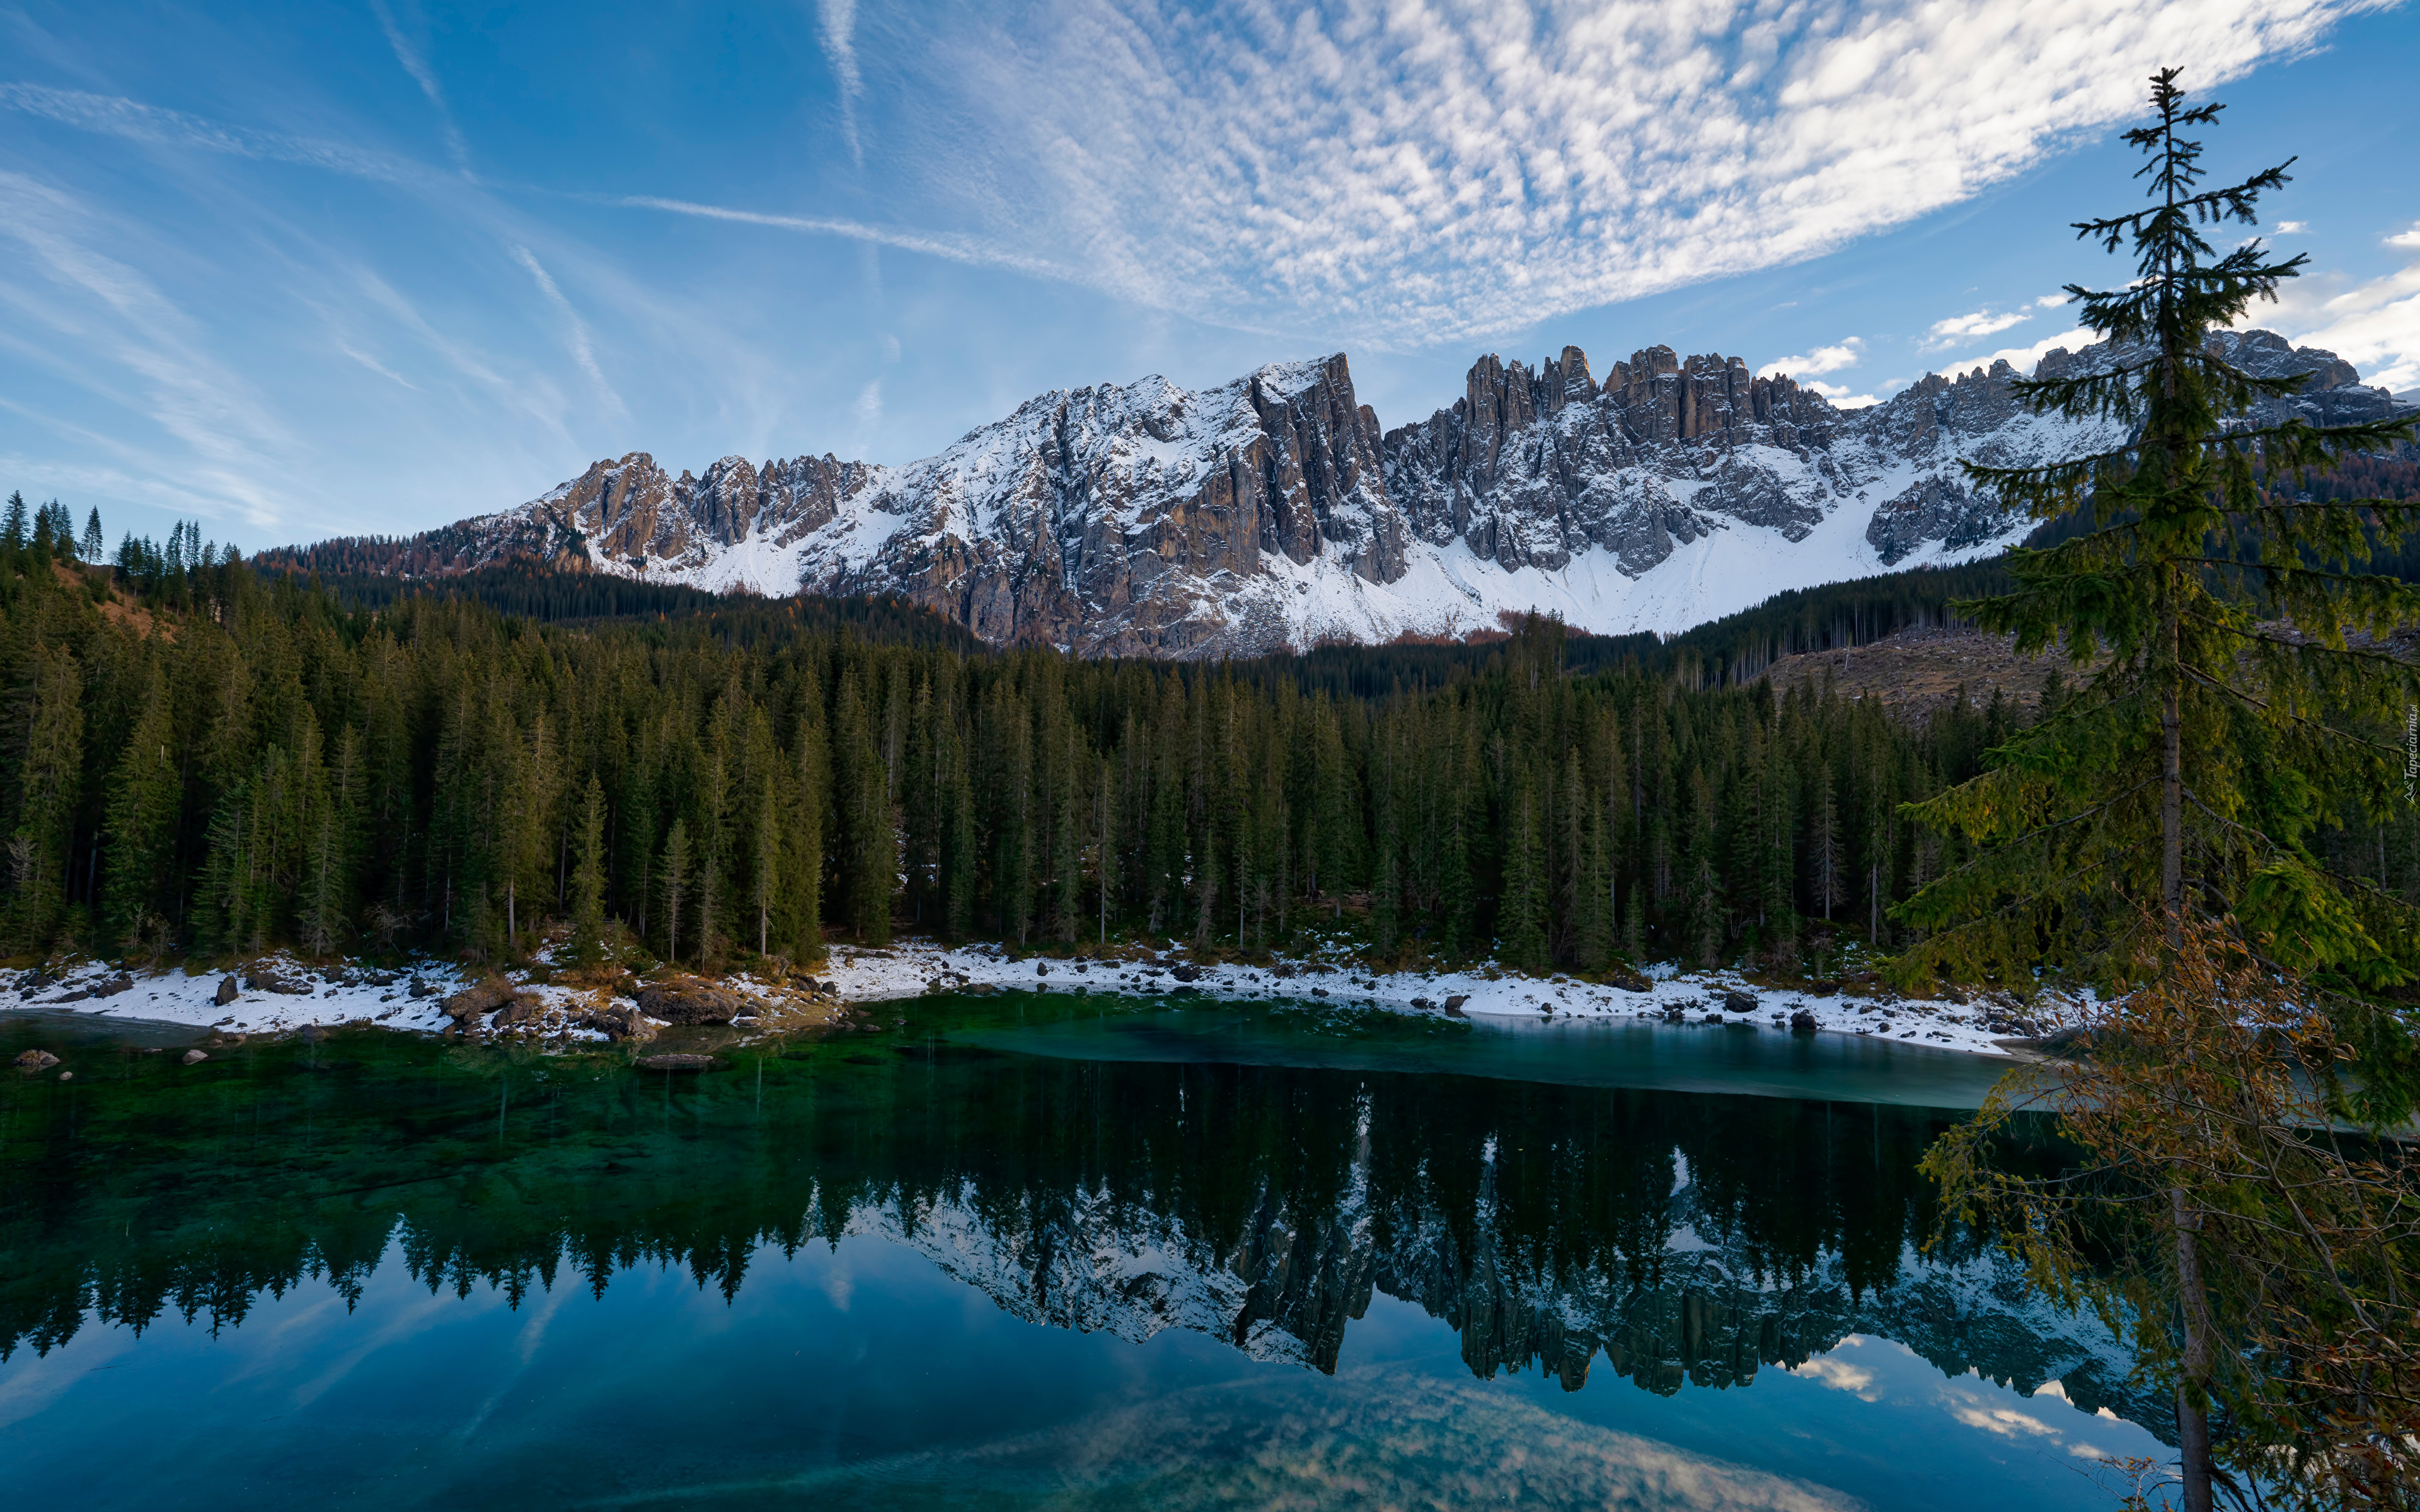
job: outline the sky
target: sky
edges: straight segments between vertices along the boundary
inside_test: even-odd
[[[2419,6],[2347,0],[1343,0],[1325,5],[1159,0],[727,6],[339,0],[214,6],[0,0],[0,485],[159,537],[178,518],[248,549],[344,534],[400,534],[523,502],[601,458],[644,450],[675,472],[730,455],[913,461],[1044,391],[1160,376],[1206,388],[1274,361],[1347,351],[1361,396],[1391,428],[1450,404],[1481,353],[1533,363],[1575,344],[1599,372],[1648,345],[1735,356],[1863,404],[1923,377],[2081,343],[2059,287],[2123,280],[2123,264],[2073,239],[2070,221],[2132,208],[2145,75],[2166,62],[2227,106],[2205,161],[2219,175],[2298,158],[2260,232],[2310,265],[2253,323],[2335,351],[2395,390],[2420,389]]]

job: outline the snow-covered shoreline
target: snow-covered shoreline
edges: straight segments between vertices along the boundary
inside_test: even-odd
[[[1525,976],[1490,968],[1372,973],[1346,961],[1296,960],[1269,965],[1184,962],[1174,954],[1121,959],[1015,958],[1001,947],[909,941],[881,949],[837,944],[817,972],[844,1004],[909,998],[936,990],[1016,989],[1142,996],[1183,989],[1204,996],[1243,1001],[1300,1000],[1409,1012],[1440,1013],[1522,1019],[1705,1021],[1709,1016],[1786,1032],[1802,1013],[1822,1032],[1872,1037],[1962,1053],[2008,1057],[2009,1030],[1990,1026],[2022,1015],[2008,1006],[1760,987],[1737,971],[1651,968],[1648,992],[1634,992],[1564,976]],[[31,972],[13,979],[13,1007],[70,1011],[106,1018],[163,1022],[242,1036],[354,1025],[431,1033],[455,1027],[440,1005],[467,980],[457,966],[430,960],[406,969],[310,965],[275,956],[244,966],[232,1001],[218,1001],[225,971],[189,975],[183,967],[147,973],[106,964],[88,964],[35,984]],[[597,990],[516,981],[520,990],[537,995],[549,1031],[601,1039],[593,1029],[555,1029],[600,1004]],[[724,980],[742,993],[770,997],[778,987],[742,973]],[[1732,993],[1755,998],[1750,1011],[1726,1011]],[[246,979],[289,989],[240,985]]]

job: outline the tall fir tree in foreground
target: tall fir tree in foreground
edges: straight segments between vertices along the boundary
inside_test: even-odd
[[[2011,552],[2012,594],[1957,607],[2026,653],[2059,649],[2088,673],[2078,689],[1994,751],[1989,771],[1909,810],[1975,844],[1974,857],[1910,898],[1898,917],[1936,933],[1901,955],[1903,972],[1975,974],[2026,987],[2044,956],[2074,961],[2116,996],[2080,1010],[2093,1039],[2086,1066],[2052,1071],[2044,1096],[2086,1157],[2082,1177],[2028,1183],[1992,1169],[1987,1140],[2017,1101],[2006,1095],[1928,1163],[1955,1206],[1993,1211],[2055,1290],[2090,1298],[2132,1335],[2145,1369],[2174,1386],[2181,1507],[2208,1512],[2221,1486],[2291,1505],[2354,1505],[2322,1471],[2355,1460],[2377,1430],[2412,1432],[2411,1301],[2396,1294],[2420,1196],[2410,1162],[2329,1164],[2293,1138],[2297,1076],[2319,1086],[2325,1117],[2382,1126],[2409,1116],[2420,1080],[2411,1017],[2381,992],[2412,980],[2419,933],[2411,905],[2326,864],[2318,831],[2349,819],[2379,824],[2403,796],[2399,724],[2420,684],[2383,639],[2420,616],[2420,592],[2359,567],[2413,528],[2412,504],[2305,497],[2306,475],[2412,436],[2411,420],[2335,426],[2250,420],[2258,400],[2294,394],[2304,379],[2247,374],[2211,341],[2302,269],[2248,239],[2222,255],[2208,239],[2285,184],[2290,161],[2223,188],[2202,189],[2201,144],[2181,132],[2215,123],[2222,106],[2189,106],[2170,69],[2152,79],[2154,123],[2126,135],[2146,155],[2150,208],[2076,224],[2082,237],[2133,254],[2133,278],[2116,290],[2070,285],[2086,325],[2109,338],[2108,360],[2082,373],[2017,386],[2038,413],[2127,422],[2123,445],[2044,467],[1967,469],[1971,478],[2046,520],[2091,504],[2098,526],[2050,548]],[[2355,1318],[2400,1332],[2397,1347],[2333,1375],[2322,1358],[2329,1330]],[[2384,1211],[2403,1226],[2392,1253],[2314,1225],[2321,1196],[2335,1214]],[[2123,1266],[2103,1267],[2080,1235],[2132,1229]],[[2311,1404],[2365,1393],[2364,1409],[2339,1417]]]
[[[2306,260],[2273,260],[2256,239],[2217,255],[2205,234],[2230,221],[2255,224],[2258,197],[2288,181],[2283,164],[2225,188],[2201,190],[2200,145],[2179,132],[2213,122],[2223,106],[2187,107],[2172,69],[2152,81],[2157,123],[2126,136],[2149,158],[2150,209],[2077,224],[2082,236],[2134,252],[2135,278],[2114,291],[2070,285],[2086,324],[2110,340],[2109,360],[2084,373],[2015,385],[2038,413],[2130,422],[2132,437],[2115,449],[2040,467],[1966,469],[1974,480],[2044,520],[2090,505],[2098,526],[2049,548],[2011,550],[2012,594],[1956,606],[1987,629],[2014,633],[2019,653],[2064,652],[2086,674],[2052,714],[1999,747],[1990,770],[1910,810],[1922,822],[1964,834],[1978,853],[1907,901],[1900,917],[1934,933],[1902,964],[2021,981],[2045,955],[2123,972],[2139,918],[2154,918],[2174,944],[2189,914],[2237,918],[2242,937],[2279,964],[2342,989],[2353,1037],[2382,1058],[2380,1095],[2409,1099],[2417,1072],[2401,1021],[2372,1018],[2358,993],[2408,981],[2420,962],[2420,914],[2365,880],[2330,871],[2319,850],[2319,830],[2352,816],[2381,820],[2402,800],[2401,722],[2420,677],[2385,649],[2384,637],[2420,617],[2420,589],[2358,568],[2420,524],[2420,503],[2301,497],[2304,478],[2413,435],[2411,418],[2323,427],[2296,416],[2262,425],[2242,420],[2258,399],[2295,394],[2307,375],[2260,378],[2241,369],[2211,342]]]

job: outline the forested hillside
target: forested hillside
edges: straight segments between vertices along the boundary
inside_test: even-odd
[[[926,633],[912,611],[801,623],[796,604],[726,601],[696,613],[537,620],[456,592],[354,599],[184,539],[122,544],[116,567],[85,567],[51,512],[0,538],[0,687],[7,689],[9,949],[234,955],[286,943],[311,953],[425,948],[498,960],[535,949],[549,919],[616,919],[658,955],[707,965],[759,950],[810,956],[829,934],[877,942],[896,928],[1042,944],[1131,932],[1257,950],[1348,907],[1383,953],[1487,954],[1522,966],[1798,953],[1815,918],[1894,932],[1883,909],[1955,859],[1898,815],[1898,806],[1974,773],[2009,716],[1959,703],[1914,729],[1813,685],[1777,701],[1766,686],[1708,687],[1649,656],[1572,669],[1561,626],[1540,621],[1495,646],[1456,649],[1444,676],[1364,674],[1418,647],[1324,653],[1296,667],[1076,661],[1047,651],[993,652]]]

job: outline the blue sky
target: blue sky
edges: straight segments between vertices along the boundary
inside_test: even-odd
[[[913,460],[1044,390],[1160,374],[1202,387],[1278,359],[1348,350],[1364,398],[1391,427],[1450,402],[1480,352],[1533,360],[1575,343],[1599,368],[1655,342],[1786,368],[1850,401],[2005,353],[2024,363],[2072,325],[2045,296],[2118,270],[2063,226],[2134,201],[2122,131],[2152,65],[2174,60],[2231,105],[2210,154],[2219,173],[2302,155],[2267,230],[2314,269],[2260,323],[2332,347],[2398,390],[2420,387],[2419,9],[2335,0],[1947,0],[1852,7],[1816,0],[1272,4],[1117,0],[884,6],[847,0],[728,8],[670,4],[0,4],[0,484],[154,534],[180,517],[250,548],[349,532],[404,532],[525,501],[600,457],[645,449],[676,471],[731,454]]]

